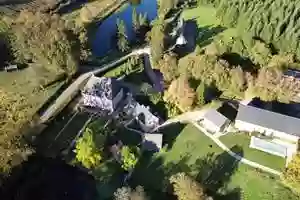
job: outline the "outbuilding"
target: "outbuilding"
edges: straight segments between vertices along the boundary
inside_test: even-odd
[[[229,124],[230,122],[230,120],[216,110],[212,109],[211,109],[207,111],[203,117],[202,125],[209,131],[214,133],[217,132],[223,131]]]

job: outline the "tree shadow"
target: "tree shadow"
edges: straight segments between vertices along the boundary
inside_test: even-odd
[[[255,68],[256,68],[254,63],[248,58],[244,57],[237,53],[229,52],[231,53],[224,53],[224,54],[220,56],[220,58],[226,60],[230,65],[231,66],[241,66],[244,72],[245,71],[252,73],[254,73],[256,72]]]
[[[158,132],[162,133],[163,135],[163,146],[167,146],[167,150],[170,150],[175,142],[177,137],[185,127],[186,125],[187,124],[178,123],[175,123],[171,124],[158,130]]]
[[[213,40],[215,36],[222,32],[226,30],[226,28],[219,25],[217,26],[207,26],[199,27],[197,31],[198,32],[197,43],[202,47],[209,45]]]
[[[213,154],[209,154],[202,158],[197,159],[192,165],[190,164],[192,157],[189,153],[183,156],[177,161],[165,163],[166,162],[162,156],[157,156],[157,154],[152,154],[147,151],[147,155],[143,155],[136,167],[130,183],[132,186],[143,185],[147,192],[152,198],[167,199],[172,199],[173,194],[169,183],[169,177],[180,172],[184,172],[195,178],[199,182],[202,184],[208,195],[213,197],[213,199],[222,200],[220,199],[241,200],[241,188],[229,189],[227,187],[230,182],[232,176],[236,171],[238,167],[239,161],[231,156],[226,151],[218,155]],[[237,152],[241,155],[243,154],[242,148],[238,146],[234,146],[231,150]]]
[[[97,195],[95,186],[95,182],[92,176],[88,175],[86,172],[82,171],[78,168],[69,165],[58,159],[52,159],[36,155],[33,155],[20,165],[12,169],[11,173],[4,182],[3,186],[1,189],[1,199],[12,200],[30,200],[34,199],[55,200],[59,199],[64,200],[83,200],[94,199]]]

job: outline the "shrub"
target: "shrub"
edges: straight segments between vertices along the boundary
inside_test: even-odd
[[[134,151],[127,146],[123,146],[121,151],[122,161],[122,168],[127,171],[128,171],[134,168],[137,163],[138,159]]]
[[[153,25],[151,30],[148,34],[148,39],[150,44],[151,50],[152,60],[154,63],[155,64],[162,58],[165,46],[164,47],[165,37],[165,24],[164,20],[158,19],[157,20],[153,22]]]
[[[97,146],[95,140],[95,135],[93,131],[91,129],[87,128],[86,128],[84,132],[82,137],[77,140],[76,144],[76,148],[74,151],[76,154],[76,159],[80,162],[81,162],[83,166],[89,169],[93,168],[99,165],[102,158],[101,154],[101,150]]]
[[[288,165],[288,166],[283,174],[283,179],[286,184],[298,191],[300,191],[300,154],[296,154],[291,161]]]

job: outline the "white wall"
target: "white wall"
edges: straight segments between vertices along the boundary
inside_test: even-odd
[[[235,123],[235,127],[240,130],[242,131],[253,132],[258,132],[263,133],[269,136],[273,135],[273,136],[281,139],[288,140],[292,142],[298,142],[299,138],[300,137],[296,136],[281,132],[263,127],[252,124],[238,120],[236,120]]]
[[[212,132],[216,132],[220,131],[220,128],[215,125],[215,124],[208,120],[204,119],[202,122],[203,126],[209,131]]]

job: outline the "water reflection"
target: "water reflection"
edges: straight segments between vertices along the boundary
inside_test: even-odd
[[[116,37],[115,37],[117,29],[116,24],[117,18],[124,20],[127,31],[127,36],[130,41],[135,41],[135,34],[132,28],[132,14],[133,8],[136,8],[137,13],[147,13],[147,17],[149,21],[151,21],[156,18],[157,12],[157,0],[129,0],[132,2],[127,5],[127,7],[116,13],[110,16],[101,23],[96,33],[96,36],[92,46],[93,53],[97,56],[103,56],[107,54],[111,50],[116,48]]]

